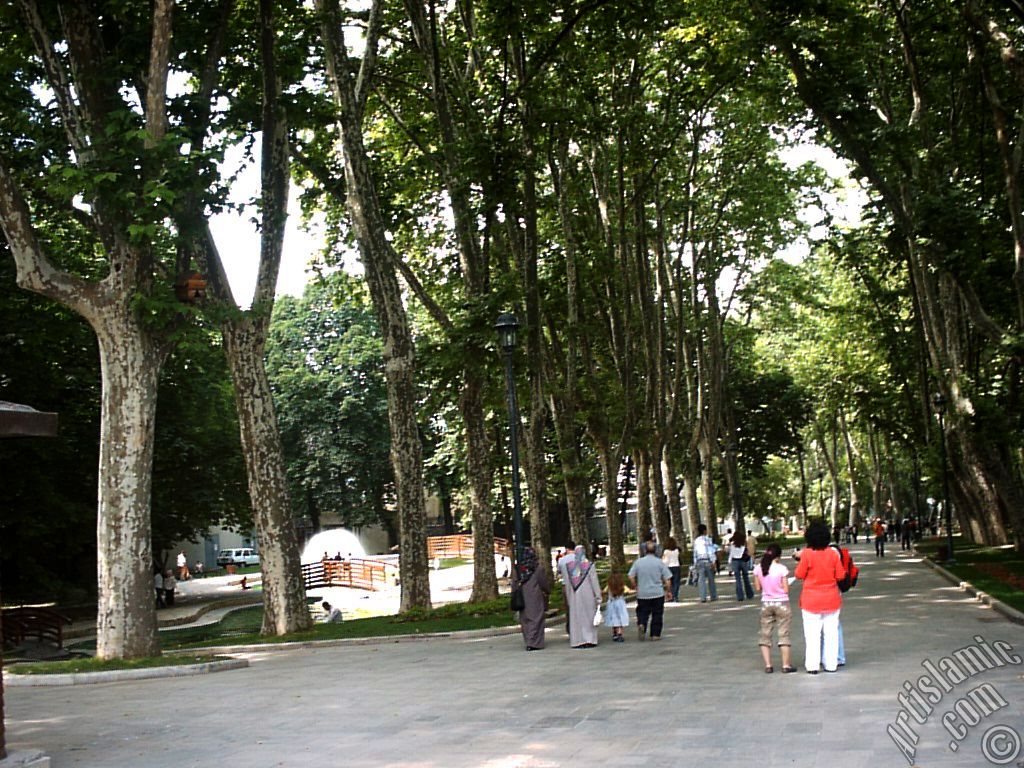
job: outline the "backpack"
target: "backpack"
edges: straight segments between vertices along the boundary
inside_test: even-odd
[[[839,553],[841,562],[846,570],[846,574],[844,578],[837,580],[837,585],[841,593],[845,593],[857,585],[859,574],[859,570],[855,564],[849,550],[846,548],[835,547]]]

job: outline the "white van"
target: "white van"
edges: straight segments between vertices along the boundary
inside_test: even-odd
[[[216,561],[219,566],[235,565],[240,567],[245,566],[260,565],[260,556],[251,548],[235,548],[233,549],[225,549],[219,551]]]

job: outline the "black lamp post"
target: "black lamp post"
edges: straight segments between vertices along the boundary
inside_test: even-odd
[[[516,344],[516,334],[519,324],[515,314],[505,313],[500,315],[495,325],[498,336],[498,346],[504,351],[506,360],[506,378],[510,428],[510,447],[512,467],[513,515],[515,542],[514,556],[516,565],[521,562],[523,549],[522,510],[520,486],[517,430],[519,418],[514,381],[513,356]]]
[[[932,401],[939,419],[943,478],[943,504],[945,512],[947,535],[947,563],[955,563],[952,527],[952,515],[951,500],[949,490],[947,454],[944,426],[944,414],[946,402],[941,393],[935,393]]]

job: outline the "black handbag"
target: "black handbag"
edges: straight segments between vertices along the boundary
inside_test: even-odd
[[[525,600],[521,589],[517,587],[512,589],[510,600],[510,608],[512,612],[518,612],[525,609]]]

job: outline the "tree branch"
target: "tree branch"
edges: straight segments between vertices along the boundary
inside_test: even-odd
[[[1,156],[0,159],[0,226],[9,245],[17,267],[17,282],[19,286],[60,302],[89,320],[95,315],[101,288],[97,284],[88,282],[57,269],[45,255],[36,235],[28,207]]]
[[[42,61],[48,85],[53,92],[65,132],[79,162],[83,164],[87,163],[91,156],[86,131],[82,123],[82,118],[73,99],[66,71],[56,55],[53,46],[41,17],[36,0],[21,0],[22,9],[36,50]]]
[[[153,7],[152,34],[145,101],[146,128],[147,132],[145,143],[147,149],[155,146],[164,138],[167,128],[166,94],[171,43],[173,31],[172,24],[174,0],[155,0]]]
[[[360,67],[355,86],[355,93],[358,121],[361,126],[367,98],[372,86],[377,56],[378,43],[382,26],[382,10],[383,0],[373,0],[369,13],[366,35],[364,55]]]
[[[272,305],[280,266],[287,214],[290,162],[290,153],[287,120],[280,102],[281,87],[276,66],[274,0],[260,0],[260,13],[263,103],[262,111],[261,194],[261,244],[259,269],[253,306]]]

